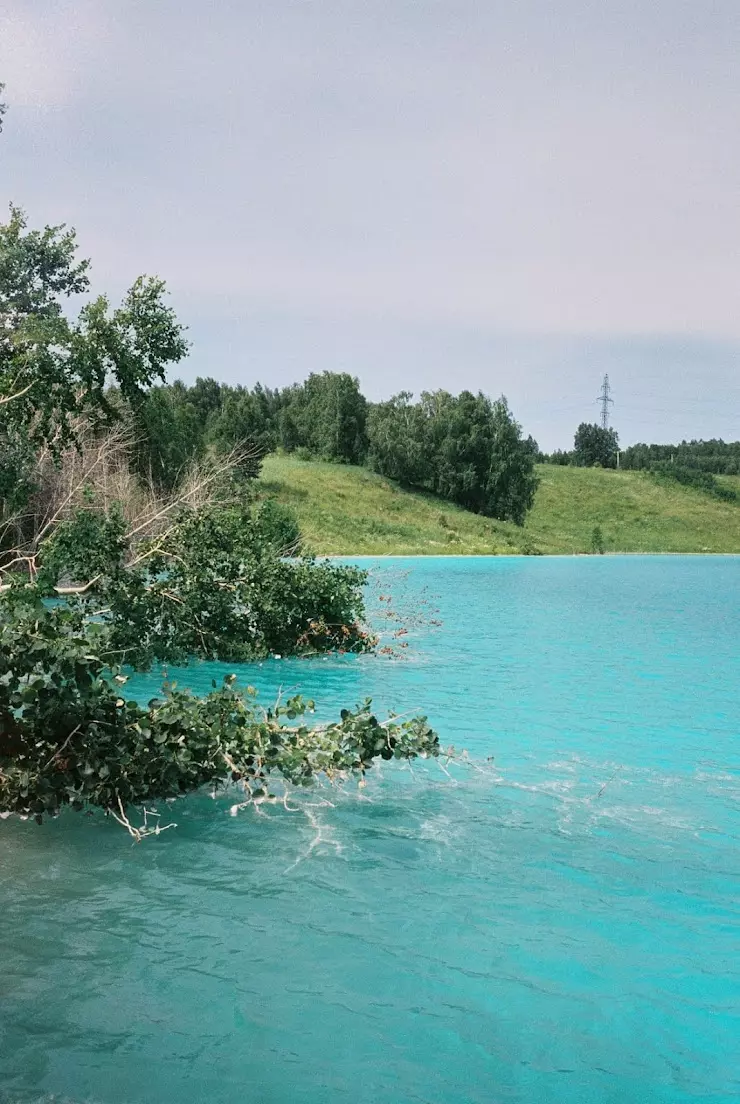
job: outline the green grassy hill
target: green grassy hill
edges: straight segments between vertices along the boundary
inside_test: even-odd
[[[405,491],[386,479],[361,468],[299,460],[275,455],[266,458],[259,486],[262,494],[272,494],[296,509],[308,545],[319,554],[497,554],[531,552],[568,554],[590,552],[592,531],[597,524],[602,528],[606,552],[740,552],[740,503],[725,503],[697,490],[659,482],[646,473],[539,466],[541,482],[534,507],[524,527],[480,517],[427,494]],[[727,478],[723,481],[740,491],[740,478]]]

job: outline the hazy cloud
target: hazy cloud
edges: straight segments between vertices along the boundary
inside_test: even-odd
[[[669,383],[679,371],[696,393],[707,379],[730,396],[709,420],[717,433],[740,436],[736,364],[740,339],[740,148],[736,131],[740,108],[740,7],[735,0],[549,0],[320,0],[254,0],[61,3],[7,1],[0,22],[0,71],[11,107],[0,150],[0,199],[15,197],[40,221],[64,219],[76,225],[100,281],[120,288],[142,270],[163,273],[197,340],[192,368],[222,376],[284,380],[324,366],[358,371],[370,392],[433,384],[507,391],[516,410],[561,441],[571,414],[554,411],[542,378],[555,371],[562,391],[588,403],[602,369],[616,373],[655,415],[643,434],[623,409],[623,436],[692,431],[692,412]]]
[[[72,100],[88,88],[90,68],[102,57],[110,31],[103,5],[94,1],[41,4],[10,1],[0,11],[0,73],[7,84],[14,106],[20,108],[57,108],[69,106]]]

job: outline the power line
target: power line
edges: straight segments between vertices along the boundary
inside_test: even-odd
[[[610,396],[609,374],[605,374],[603,380],[601,391],[599,396],[599,400],[601,404],[601,425],[604,430],[609,429],[609,404],[613,404],[614,400]]]

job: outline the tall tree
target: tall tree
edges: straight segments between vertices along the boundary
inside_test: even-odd
[[[202,455],[205,447],[205,425],[191,399],[192,390],[185,387],[179,380],[174,385],[153,387],[136,407],[135,416],[136,436],[135,467],[139,474],[159,491],[170,492],[175,488],[191,462]]]
[[[360,392],[358,380],[345,373],[324,372],[311,374],[303,385],[295,385],[284,392],[280,420],[281,445],[289,451],[302,446],[321,459],[357,464],[364,460],[367,447],[366,427],[367,415],[367,401]]]
[[[574,457],[577,465],[587,467],[600,466],[606,468],[616,468],[618,451],[618,435],[614,429],[607,429],[595,424],[581,423],[576,432],[574,442]]]
[[[204,426],[213,417],[220,411],[226,388],[221,383],[210,377],[197,377],[195,383],[188,391],[189,400],[197,412],[199,418]]]
[[[511,520],[519,525],[523,525],[527,512],[532,508],[539,480],[535,472],[536,444],[531,437],[522,440],[521,428],[510,412],[506,399],[502,397],[494,403],[492,412],[493,440],[490,466],[486,489],[487,507],[485,512],[496,518]]]
[[[208,430],[209,439],[221,449],[228,452],[231,448],[249,446],[261,455],[275,448],[276,438],[269,413],[263,400],[264,394],[263,390],[253,392],[243,387],[230,388],[222,387],[222,400],[220,408],[210,419]]]
[[[45,446],[56,455],[75,438],[74,419],[81,414],[94,424],[115,419],[117,412],[105,393],[108,385],[114,382],[124,399],[134,401],[156,379],[163,379],[166,367],[184,358],[188,344],[172,309],[165,302],[165,285],[160,279],[139,277],[126,295],[121,306],[111,312],[106,296],[100,296],[83,307],[75,321],[65,314],[64,300],[89,290],[89,261],[78,259],[75,232],[62,226],[47,227],[42,231],[28,230],[25,214],[12,205],[9,221],[0,227],[0,432],[21,431],[36,447]]]
[[[407,486],[424,486],[429,474],[433,472],[433,456],[432,443],[427,431],[427,417],[420,404],[414,404],[411,392],[402,392],[385,402],[372,404],[369,411],[367,424],[368,444],[368,464],[376,471]]]

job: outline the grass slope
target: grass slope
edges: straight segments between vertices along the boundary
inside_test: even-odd
[[[319,554],[444,554],[581,553],[590,551],[592,528],[600,524],[608,552],[740,552],[740,503],[723,503],[697,490],[659,482],[645,473],[539,466],[541,482],[533,509],[524,527],[480,517],[424,493],[406,491],[389,481],[362,468],[297,460],[290,457],[273,455],[266,458],[259,485],[261,493],[273,495],[295,507],[308,545]],[[740,491],[740,478],[728,478],[723,480]]]

